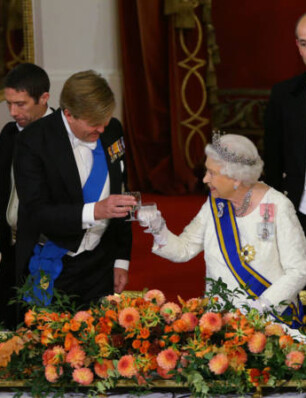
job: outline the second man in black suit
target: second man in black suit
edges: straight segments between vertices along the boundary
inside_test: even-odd
[[[50,83],[47,73],[40,67],[31,63],[24,63],[18,65],[7,74],[4,83],[4,94],[10,114],[14,121],[6,124],[0,134],[0,323],[3,323],[5,328],[15,328],[16,316],[13,307],[8,306],[9,300],[17,294],[13,289],[16,284],[15,280],[14,265],[15,259],[15,239],[17,220],[18,198],[16,192],[12,171],[13,155],[16,137],[22,130],[32,122],[53,112],[48,106]]]
[[[306,234],[306,124],[306,73],[276,84],[272,89],[265,117],[264,155],[265,169],[265,182],[278,190],[282,191],[293,203],[296,209],[298,217]],[[295,35],[296,35],[296,44],[304,64],[306,64],[306,13],[297,20]]]

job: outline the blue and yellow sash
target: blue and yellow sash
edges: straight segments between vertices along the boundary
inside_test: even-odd
[[[233,208],[231,202],[221,199],[215,199],[210,194],[210,204],[219,245],[221,253],[227,266],[237,281],[248,294],[256,299],[272,284],[267,279],[255,270],[245,261],[241,255],[242,250],[240,240],[239,233]],[[303,324],[303,306],[299,299],[297,308],[292,302],[278,319],[295,329],[300,328]],[[286,317],[291,318],[291,320],[287,322]],[[222,209],[221,214],[219,209]]]

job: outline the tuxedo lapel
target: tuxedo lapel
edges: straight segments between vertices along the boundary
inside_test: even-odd
[[[295,137],[293,141],[295,148],[294,152],[296,155],[298,160],[298,164],[300,165],[302,174],[305,174],[306,166],[306,91],[304,90],[297,93],[295,97],[294,109],[293,111],[296,116],[296,124],[297,122],[296,130],[294,133]]]
[[[54,125],[52,130],[54,139],[50,141],[54,155],[54,161],[57,166],[60,173],[62,177],[65,182],[66,187],[73,199],[80,200],[80,198],[83,198],[82,189],[80,178],[77,166],[68,134],[62,119],[61,112],[57,111],[56,117],[53,121]]]

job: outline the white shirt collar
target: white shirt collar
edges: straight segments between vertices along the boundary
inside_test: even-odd
[[[64,124],[66,129],[68,133],[68,136],[69,138],[73,149],[80,145],[83,146],[84,146],[92,150],[93,150],[96,148],[97,144],[97,142],[86,142],[81,140],[76,137],[71,129],[69,124],[65,116],[63,111],[61,109],[61,113]]]

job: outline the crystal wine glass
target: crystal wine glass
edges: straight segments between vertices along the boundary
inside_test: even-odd
[[[141,201],[141,193],[138,191],[134,191],[132,192],[124,192],[124,195],[127,195],[134,196],[137,202],[137,205],[131,207],[130,213],[130,217],[125,221],[137,221],[136,215],[136,211],[140,208],[142,202]]]
[[[156,217],[157,205],[155,202],[144,202],[146,203],[142,203],[137,212],[137,219],[139,220],[139,224],[142,226],[148,226],[152,218]]]

